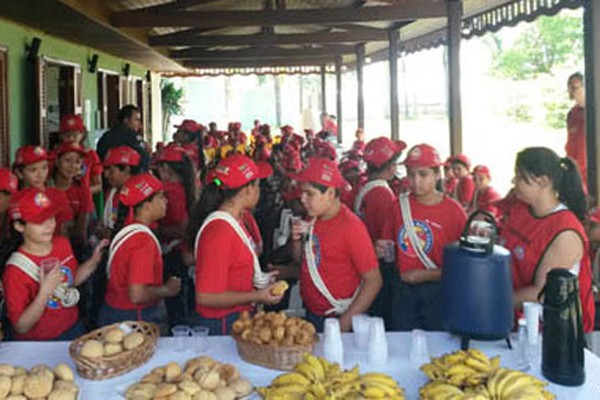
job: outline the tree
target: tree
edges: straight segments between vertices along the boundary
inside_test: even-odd
[[[521,35],[517,37],[512,46],[505,48],[501,37],[497,34],[492,34],[493,56],[494,61],[493,73],[499,76],[516,80],[522,80],[534,78],[541,74],[551,74],[554,67],[579,59],[583,51],[583,37],[582,18],[578,16],[566,15],[556,15],[551,17],[543,16],[528,24]]]
[[[182,110],[181,101],[184,95],[183,88],[176,88],[173,82],[165,79],[161,80],[161,95],[163,118],[163,138],[166,142],[170,124],[170,120],[173,115],[182,115]]]

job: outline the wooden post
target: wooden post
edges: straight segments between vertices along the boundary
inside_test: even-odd
[[[343,60],[341,55],[336,55],[335,63],[336,67],[336,102],[337,116],[336,114],[337,121],[338,135],[337,139],[340,144],[342,143],[342,64]]]
[[[321,113],[326,113],[327,108],[326,97],[326,68],[325,66],[321,66],[320,72],[321,80]]]
[[[281,105],[281,83],[280,79],[281,75],[273,75],[274,81],[274,85],[276,104],[276,116],[277,132],[282,125],[282,121],[281,116],[282,116]]]
[[[447,4],[448,10],[447,41],[448,73],[449,98],[448,103],[450,139],[450,148],[452,154],[458,154],[462,152],[462,119],[461,104],[460,81],[460,52],[461,30],[461,22],[463,10],[461,0],[448,0]]]
[[[395,27],[389,30],[389,71],[390,93],[390,106],[391,136],[393,140],[399,140],[399,115],[398,92],[398,46],[399,30]]]
[[[363,73],[363,69],[365,61],[365,44],[358,44],[356,47],[356,65],[357,87],[357,128],[364,128],[364,102]]]
[[[598,192],[600,188],[600,167],[599,163],[600,155],[600,141],[597,139],[600,134],[600,128],[596,114],[596,107],[600,102],[600,44],[597,40],[600,34],[600,0],[584,0],[584,15],[583,19],[584,25],[585,72],[586,106],[586,140],[587,162],[587,182],[589,195],[598,203]]]

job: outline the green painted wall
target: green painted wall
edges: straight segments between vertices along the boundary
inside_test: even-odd
[[[0,18],[0,46],[8,47],[8,57],[9,61],[8,72],[10,144],[11,150],[11,161],[15,150],[27,140],[34,126],[34,80],[33,65],[26,60],[26,46],[35,37],[42,39],[39,54],[55,59],[69,62],[81,65],[82,69],[84,108],[86,100],[90,100],[92,117],[92,124],[94,120],[93,116],[97,109],[97,75],[87,71],[87,59],[93,54],[99,54],[98,68],[120,72],[125,62],[130,62],[132,76],[144,77],[147,69],[143,66],[82,45],[75,44],[13,22]],[[88,130],[95,130],[96,126],[87,126]]]

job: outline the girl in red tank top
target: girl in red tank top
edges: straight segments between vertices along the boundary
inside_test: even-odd
[[[538,296],[545,283],[548,272],[555,268],[568,269],[579,276],[580,292],[583,314],[584,332],[593,330],[595,309],[591,285],[591,272],[589,255],[589,243],[581,221],[585,218],[585,198],[577,166],[568,158],[560,158],[550,149],[539,147],[523,149],[517,156],[514,184],[514,194],[520,201],[510,208],[502,228],[501,243],[511,251],[513,266],[514,304],[519,313],[524,301],[538,301]]]

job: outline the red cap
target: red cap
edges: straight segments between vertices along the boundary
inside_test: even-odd
[[[5,168],[0,168],[0,191],[5,191],[11,193],[9,194],[14,194],[18,189],[18,179],[9,169]]]
[[[453,157],[452,158],[451,163],[460,163],[464,165],[467,169],[470,169],[471,163],[469,159],[466,155],[462,154],[460,154]]]
[[[380,167],[394,158],[400,155],[402,151],[406,148],[406,144],[402,141],[398,141],[398,143],[386,137],[380,137],[370,141],[366,146],[364,152],[364,161],[375,167]]]
[[[183,156],[187,154],[184,148],[178,145],[170,145],[166,147],[158,154],[155,161],[159,162],[183,162]]]
[[[317,145],[317,149],[316,153],[317,157],[324,158],[328,158],[334,161],[337,157],[337,153],[335,147],[330,142],[326,141],[320,141]]]
[[[307,167],[298,174],[292,177],[294,179],[300,182],[307,182],[316,183],[327,187],[342,188],[345,186],[346,182],[342,176],[335,162],[326,158],[314,157],[309,159]]]
[[[155,177],[149,173],[142,174],[133,176],[127,180],[120,192],[119,199],[122,204],[129,207],[137,205],[148,198],[155,193],[163,190],[163,184]]]
[[[190,132],[194,133],[199,131],[200,129],[201,131],[201,127],[195,120],[189,119],[184,119],[180,125],[174,125],[175,128],[178,128],[178,130]]]
[[[472,174],[475,175],[480,175],[487,176],[488,178],[492,178],[491,177],[490,171],[488,167],[484,165],[478,165],[474,167]]]
[[[29,223],[40,224],[51,218],[59,212],[59,208],[52,204],[48,196],[41,190],[34,188],[25,188],[12,197],[10,207],[10,216],[12,220],[22,220]]]
[[[360,170],[360,165],[358,161],[352,160],[347,159],[340,163],[339,168],[343,175],[344,174],[353,170]]]
[[[62,134],[68,132],[80,132],[85,133],[87,130],[82,119],[80,115],[65,115],[60,122],[59,133]]]
[[[47,151],[43,148],[39,146],[33,145],[25,145],[18,148],[15,154],[14,166],[24,166],[33,164],[44,160],[48,160],[49,158]]]
[[[217,166],[212,172],[211,176],[213,181],[219,186],[222,186],[228,189],[233,189],[241,187],[257,179],[265,178],[270,175],[265,168],[261,171],[253,161],[247,156],[238,154],[234,154],[221,160]],[[272,168],[270,172],[272,173]]]
[[[280,127],[280,130],[288,134],[292,134],[294,130],[295,129],[291,126],[289,125],[285,125]]]
[[[274,171],[273,170],[272,166],[266,161],[259,161],[255,163],[258,169],[260,177],[263,178],[267,177],[272,175]]]
[[[85,149],[84,147],[79,144],[75,143],[63,143],[55,150],[55,154],[57,158],[64,154],[70,152],[76,152],[83,156],[86,154]]]
[[[231,128],[234,130],[240,130],[242,125],[241,122],[234,122],[231,124]]]
[[[418,144],[411,148],[408,153],[404,162],[404,165],[408,167],[427,168],[437,167],[443,165],[443,163],[436,149],[431,146],[427,144]]]
[[[140,157],[139,153],[130,147],[126,146],[119,146],[109,150],[104,161],[104,165],[106,166],[123,164],[124,165],[136,166],[140,164]]]

